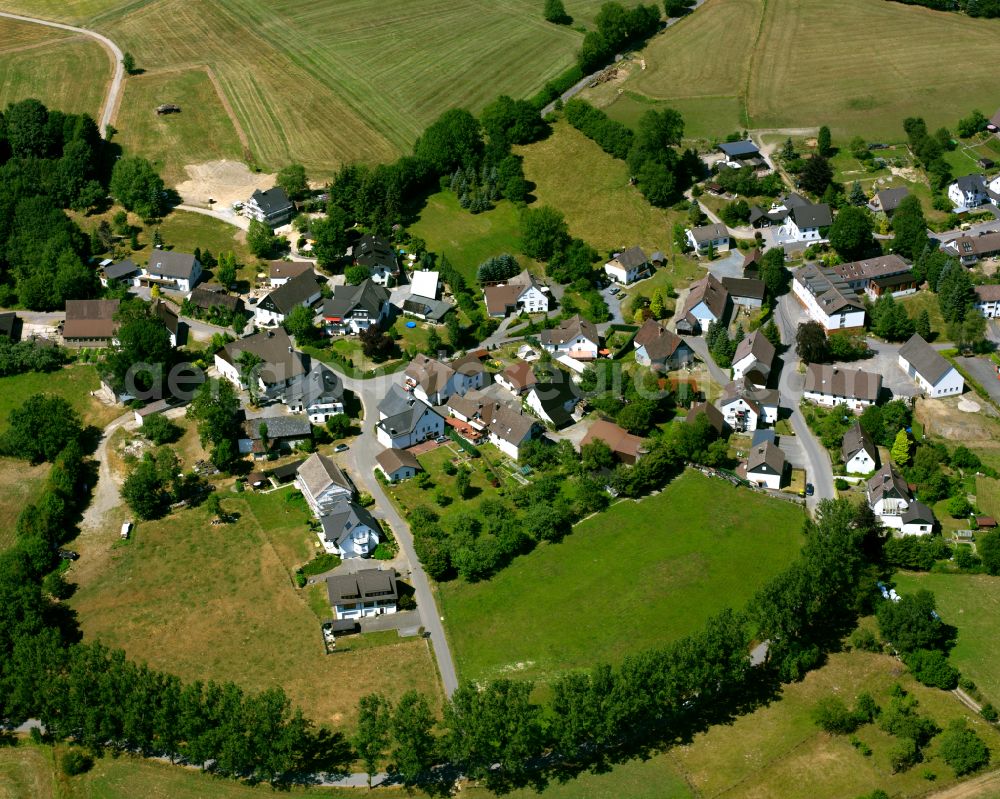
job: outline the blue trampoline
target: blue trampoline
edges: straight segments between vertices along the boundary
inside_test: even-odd
[[[412,321],[407,321],[405,326],[411,329],[416,327],[417,326],[416,322]]]

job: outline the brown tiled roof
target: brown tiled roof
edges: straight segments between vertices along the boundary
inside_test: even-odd
[[[1000,301],[1000,284],[987,284],[974,287],[979,302],[991,302]]]
[[[653,361],[662,361],[672,356],[683,342],[681,338],[669,330],[661,322],[651,319],[646,321],[637,333],[634,339],[635,345],[644,347],[649,358]]]
[[[294,261],[272,260],[269,266],[269,279],[290,279],[306,272],[311,272],[314,268],[313,263],[302,261]]]
[[[420,463],[412,453],[404,449],[400,449],[390,448],[383,451],[376,456],[376,461],[386,473],[390,474],[403,467],[408,467],[418,470],[422,470]]]
[[[685,423],[694,423],[697,418],[700,414],[705,414],[711,426],[717,433],[722,434],[726,426],[726,422],[722,413],[715,405],[705,402],[692,404],[685,418]]]
[[[519,390],[529,388],[536,384],[538,381],[533,371],[531,364],[523,361],[519,361],[505,368],[502,374],[504,378]]]
[[[63,337],[69,339],[91,339],[112,338],[118,323],[114,319],[120,304],[119,300],[67,300],[65,304],[66,314],[63,330]]]
[[[855,370],[814,363],[808,365],[805,378],[804,391],[876,402],[882,387],[882,375],[859,370]]]
[[[615,454],[636,460],[642,454],[644,443],[642,438],[629,433],[618,425],[608,421],[597,420],[591,426],[581,443],[581,447],[598,440],[603,441]]]
[[[685,317],[700,303],[704,301],[717,320],[723,316],[728,299],[728,292],[719,280],[710,273],[702,279],[693,283],[683,309],[678,316]]]

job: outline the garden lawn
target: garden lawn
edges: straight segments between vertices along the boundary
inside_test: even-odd
[[[478,265],[490,257],[505,253],[516,254],[524,265],[530,263],[521,253],[519,210],[509,201],[499,201],[492,210],[475,215],[460,207],[458,200],[451,191],[445,190],[430,196],[419,213],[418,220],[408,228],[411,233],[424,239],[429,250],[447,257],[453,266],[460,271],[470,285],[476,285],[476,272]]]
[[[895,301],[902,303],[912,319],[916,319],[923,310],[927,310],[930,322],[932,334],[936,334],[934,341],[945,340],[947,324],[942,317],[937,295],[928,290],[921,290],[914,294],[901,297]]]
[[[58,795],[56,783],[58,778],[52,749],[47,747],[23,746],[11,747],[0,747],[0,799],[20,799],[28,797],[32,799],[52,799]]]
[[[987,515],[989,515],[996,519],[1000,518],[1000,480],[995,479],[979,475],[976,479],[976,505]]]
[[[25,461],[9,458],[0,458],[0,553],[13,545],[15,540],[15,525],[22,508],[35,501],[41,495],[50,467],[49,463],[33,466]]]
[[[235,524],[212,526],[206,509],[185,509],[160,521],[140,523],[131,541],[114,545],[104,567],[78,572],[79,589],[71,601],[86,639],[125,649],[128,655],[189,680],[232,680],[254,692],[278,685],[315,722],[336,726],[353,724],[359,696],[376,690],[396,699],[409,688],[425,691],[436,705],[441,694],[428,641],[410,639],[360,651],[337,654],[335,664],[324,652],[319,622],[306,594],[294,587],[293,569],[312,555],[315,536],[307,528],[308,513],[292,488],[265,495],[221,493],[225,511],[241,515]],[[365,680],[344,682],[330,678],[332,673],[365,673]]]
[[[249,265],[242,276],[251,279],[256,273],[256,259],[246,246],[246,233],[220,220],[200,214],[182,211],[172,211],[158,226],[162,238],[166,247],[182,252],[193,252],[196,247],[203,252],[207,250],[217,257],[220,253],[232,251],[240,264]],[[148,250],[144,256],[148,260]]]
[[[0,107],[29,98],[38,99],[48,107],[68,113],[86,113],[98,119],[107,87],[112,75],[112,66],[110,56],[99,43],[86,37],[36,25],[0,18]]]
[[[39,393],[51,394],[65,398],[80,415],[84,424],[102,428],[124,412],[123,408],[106,406],[89,393],[100,387],[96,369],[89,365],[71,365],[52,373],[29,372],[19,375],[0,378],[0,433],[7,428],[9,414],[12,409],[20,407],[29,396]]]
[[[950,654],[950,661],[980,688],[986,700],[1000,707],[1000,639],[997,635],[997,621],[1000,616],[1000,578],[984,575],[920,573],[899,571],[896,575],[897,589],[903,594],[925,589],[932,591],[936,597],[938,610],[944,622],[958,628],[957,644]]]
[[[576,526],[572,534],[559,544],[545,545],[517,560],[490,580],[472,585],[459,580],[439,584],[443,614],[461,678],[475,681],[512,674],[542,681],[570,669],[588,667],[600,662],[618,662],[626,654],[667,643],[700,628],[707,617],[727,607],[740,608],[761,584],[794,560],[801,545],[802,511],[798,506],[764,497],[688,470],[661,493],[638,502],[624,501]]]

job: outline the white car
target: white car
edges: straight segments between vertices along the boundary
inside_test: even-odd
[[[120,537],[122,540],[126,540],[129,538],[131,530],[133,529],[133,522],[127,521],[122,524],[120,532]]]

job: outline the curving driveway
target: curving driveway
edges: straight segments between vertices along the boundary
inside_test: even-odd
[[[99,122],[99,129],[102,135],[106,135],[108,127],[117,106],[125,73],[122,61],[123,54],[120,48],[111,40],[102,34],[86,29],[62,23],[0,11],[0,17],[28,23],[32,23],[67,31],[87,36],[97,41],[111,54],[114,65],[114,71],[102,109]]]

